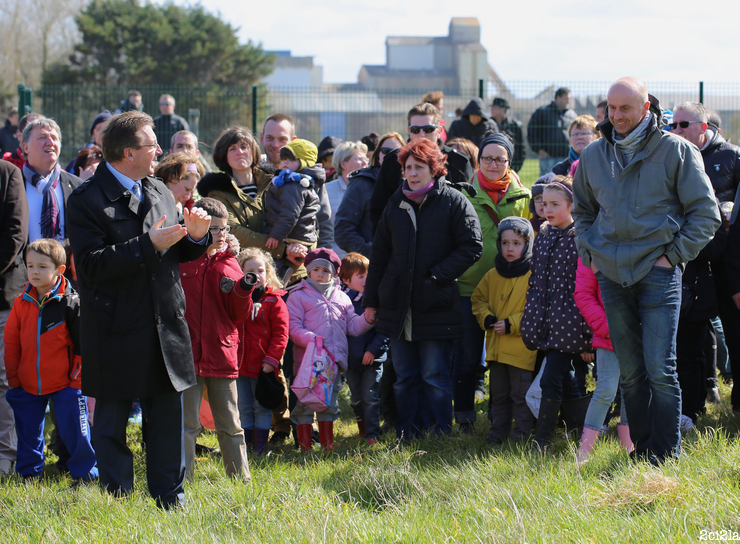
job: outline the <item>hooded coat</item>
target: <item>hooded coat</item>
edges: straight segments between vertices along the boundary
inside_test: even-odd
[[[447,141],[457,138],[464,138],[470,140],[478,147],[488,131],[499,132],[499,128],[497,124],[490,116],[481,99],[476,97],[470,101],[461,114],[461,119],[455,120],[451,125],[447,131]],[[470,120],[470,115],[477,115],[483,119],[475,126]]]

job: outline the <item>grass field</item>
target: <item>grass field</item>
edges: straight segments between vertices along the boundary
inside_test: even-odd
[[[740,445],[736,439],[740,426],[728,407],[711,407],[696,431],[684,438],[684,457],[657,469],[645,464],[632,464],[613,433],[598,443],[591,461],[581,469],[573,462],[576,444],[561,437],[546,456],[532,451],[529,444],[488,447],[485,443],[487,425],[484,402],[478,403],[477,437],[453,436],[398,446],[388,434],[379,445],[368,449],[358,439],[344,389],[341,404],[343,415],[337,427],[336,452],[301,454],[287,444],[261,459],[250,459],[253,481],[249,484],[229,481],[224,475],[219,455],[198,458],[195,481],[187,486],[187,508],[168,512],[157,510],[147,493],[139,427],[130,426],[130,444],[135,454],[137,482],[133,495],[117,500],[90,485],[71,490],[69,479],[58,475],[50,457],[43,482],[24,483],[16,477],[0,479],[0,542],[14,542],[527,542],[696,542],[714,535],[706,531],[740,531]],[[216,447],[215,435],[207,433],[199,440]],[[722,397],[728,402],[729,388],[722,385]]]

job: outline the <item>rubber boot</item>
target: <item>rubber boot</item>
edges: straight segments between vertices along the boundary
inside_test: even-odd
[[[301,424],[296,426],[297,434],[297,438],[300,448],[302,452],[307,452],[311,451],[312,447],[312,426],[309,424]]]
[[[584,464],[587,460],[594,447],[596,441],[600,433],[600,430],[594,430],[584,426],[579,450],[576,455],[576,460],[578,464]]]
[[[540,404],[539,412],[535,432],[534,445],[543,451],[551,443],[557,423],[561,404],[559,400],[554,400],[542,398]]]
[[[364,420],[360,419],[361,418],[356,418],[356,420],[359,432],[358,433],[358,437],[362,439],[365,438],[365,425]]]
[[[268,441],[270,429],[254,429],[253,436],[253,442],[256,455],[261,456],[263,453]]]
[[[254,429],[250,428],[246,429],[243,429],[244,434],[245,444],[248,450],[251,450],[253,441],[253,433]]]
[[[634,446],[630,436],[629,427],[627,423],[620,423],[617,425],[618,437],[620,442],[627,452],[630,453],[634,450]]]
[[[318,423],[319,427],[319,434],[321,446],[324,451],[333,451],[334,448],[333,443],[334,436],[333,425],[333,421],[321,421]]]
[[[574,431],[583,429],[587,410],[591,400],[591,394],[579,398],[567,400],[562,402],[561,407],[563,419],[566,427],[566,430],[569,435]]]

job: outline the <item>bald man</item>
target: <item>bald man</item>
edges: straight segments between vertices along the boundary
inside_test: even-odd
[[[573,214],[579,253],[583,263],[594,270],[598,279],[609,325],[611,339],[619,360],[624,400],[629,422],[629,433],[634,444],[633,458],[657,465],[680,454],[681,393],[677,379],[675,346],[680,307],[682,270],[685,263],[694,259],[720,226],[719,210],[698,149],[685,140],[660,129],[660,106],[640,79],[629,77],[617,80],[608,90],[607,119],[599,125],[603,136],[583,151],[573,186],[574,196]],[[584,429],[584,439],[588,438],[589,429]]]

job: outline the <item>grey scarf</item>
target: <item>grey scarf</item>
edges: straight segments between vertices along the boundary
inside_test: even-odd
[[[329,300],[334,291],[335,285],[335,280],[333,279],[326,283],[320,283],[307,276],[306,280],[309,284],[325,297],[328,301]]]
[[[616,131],[616,128],[613,129],[613,137],[615,149],[621,151],[623,158],[623,168],[629,164],[634,156],[645,144],[645,136],[652,123],[653,116],[652,112],[648,112],[638,126],[628,136],[623,136]]]

